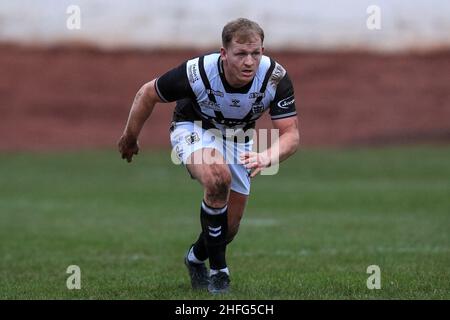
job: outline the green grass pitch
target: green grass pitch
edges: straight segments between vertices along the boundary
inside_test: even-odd
[[[409,147],[339,150],[302,150],[282,165],[276,176],[259,176],[253,181],[251,197],[238,236],[228,249],[228,259],[232,280],[232,292],[225,299],[450,299],[450,148],[446,146]],[[186,250],[199,233],[199,209],[202,193],[200,186],[188,176],[184,168],[171,164],[169,152],[142,152],[131,165],[126,163],[116,153],[109,150],[59,153],[16,153],[0,155],[0,299],[215,299],[205,292],[193,292],[190,288],[186,270],[182,262]],[[81,269],[81,290],[68,290],[66,285],[68,265],[78,265]],[[378,265],[381,270],[381,290],[369,290],[366,285],[368,265]]]

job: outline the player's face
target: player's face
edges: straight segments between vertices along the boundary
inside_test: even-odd
[[[240,43],[233,39],[228,47],[229,48],[221,48],[221,56],[223,61],[225,76],[230,85],[234,87],[242,87],[251,81],[255,75],[262,57],[264,49],[262,46],[261,39],[255,36],[244,43]]]

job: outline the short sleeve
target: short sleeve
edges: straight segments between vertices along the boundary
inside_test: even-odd
[[[158,95],[161,100],[165,102],[171,102],[179,100],[186,98],[192,97],[193,93],[189,83],[186,71],[186,62],[179,66],[169,71],[158,78],[157,78],[155,87]]]
[[[287,73],[278,84],[274,99],[271,104],[269,112],[272,120],[281,119],[291,117],[297,115],[295,103],[294,91],[292,83]]]

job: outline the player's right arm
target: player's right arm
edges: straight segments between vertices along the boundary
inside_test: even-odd
[[[133,102],[125,128],[121,137],[118,142],[119,151],[124,159],[131,163],[133,155],[138,154],[139,149],[138,142],[138,138],[141,130],[145,122],[150,116],[156,103],[161,102],[171,102],[194,96],[190,86],[186,71],[186,62],[169,71],[160,77],[145,84],[139,89]]]
[[[122,157],[122,159],[126,159],[130,163],[134,154],[138,154],[139,148],[137,140],[140,132],[145,122],[151,114],[157,102],[163,102],[156,92],[155,85],[156,80],[152,80],[141,87],[137,93],[133,102],[128,118],[124,131],[118,142],[118,147]]]

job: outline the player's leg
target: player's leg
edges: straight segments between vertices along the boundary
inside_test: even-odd
[[[229,272],[227,267],[225,254],[228,226],[228,201],[231,183],[231,173],[221,154],[217,149],[206,148],[196,151],[189,156],[186,166],[192,177],[200,182],[204,189],[204,194],[201,206],[201,217],[203,248],[209,259],[210,265],[210,276],[216,280],[208,288],[211,292],[216,293],[224,292],[228,290],[229,280],[228,276]],[[194,262],[201,262],[203,257],[199,254],[194,246],[187,257]],[[199,164],[195,159],[203,159]]]
[[[194,152],[188,157],[186,166],[192,177],[193,178],[200,182],[204,190],[204,199],[207,205],[213,207],[222,207],[227,203],[231,184],[231,173],[220,151],[213,148],[203,148]]]
[[[228,211],[228,223],[227,244],[233,241],[234,238],[238,232],[241,220],[243,216],[247,202],[248,196],[244,194],[231,190],[230,193],[228,205],[229,210]]]
[[[228,165],[232,176],[231,190],[229,200],[229,217],[228,222],[229,228],[227,238],[227,243],[230,243],[234,238],[238,232],[239,226],[246,207],[247,201],[250,191],[250,187],[251,183],[248,170],[240,163],[237,160],[240,153],[250,150],[251,146],[251,143],[243,143],[239,144],[235,144],[231,147],[227,146],[228,150],[233,149],[234,162]],[[229,151],[226,157],[230,157]]]
[[[225,247],[222,248],[225,253],[226,246],[233,240],[236,235],[247,203],[249,188],[249,182],[247,170],[236,170],[237,167],[229,166],[232,176],[231,188],[240,191],[238,192],[231,189],[228,200],[228,220],[227,218],[228,229],[225,241]],[[200,263],[208,258],[210,251],[208,248],[208,235],[204,228],[197,241],[190,250],[190,255],[191,260]],[[210,286],[217,289],[211,292],[223,292],[228,288],[229,282],[229,272],[227,267],[225,270],[226,276],[221,273],[216,274],[214,267],[210,267],[212,268],[209,288]],[[217,288],[226,288],[225,290],[219,289]]]
[[[202,181],[201,183],[212,187],[206,188],[205,193],[206,203],[211,206],[226,203],[227,195],[221,195],[220,190],[228,189],[226,181],[228,172],[225,172],[226,168],[221,168],[220,163],[224,161],[220,158],[220,153],[213,154],[209,151],[209,155],[219,157],[214,164],[213,159],[208,158],[208,163],[212,165],[208,167],[203,159],[204,148],[215,149],[213,148],[221,149],[220,145],[215,141],[212,136],[203,130],[200,125],[189,121],[172,123],[170,137],[173,149],[172,160],[177,163],[182,162],[189,170],[192,178]],[[189,273],[192,287],[195,289],[200,289],[208,287],[210,278],[205,263],[208,257],[207,253],[203,255],[197,254],[198,258],[193,254],[192,245],[186,255],[184,261]],[[223,179],[214,179],[219,175],[223,175]],[[203,204],[200,209],[203,210]],[[205,245],[205,251],[207,250]],[[219,194],[219,196],[214,195]]]
[[[204,188],[204,195],[201,207],[201,219],[203,231],[195,245],[191,247],[185,259],[191,277],[192,287],[204,287],[208,279],[204,262],[210,257],[211,273],[228,274],[225,258],[225,250],[227,239],[231,241],[236,233],[244,210],[250,182],[246,171],[241,164],[239,170],[235,170],[232,165],[227,165],[222,156],[222,151],[226,156],[229,152],[224,152],[225,145],[210,132],[203,130],[193,122],[180,122],[173,125],[171,131],[171,142],[178,159],[185,164],[193,178],[198,180]],[[229,280],[227,276],[222,282],[227,289]],[[228,234],[228,225],[230,225],[230,231]],[[230,194],[230,189],[235,190]],[[218,278],[214,276],[210,279]]]
[[[248,197],[249,196],[232,190],[230,192],[228,203],[228,230],[226,240],[227,245],[232,241],[238,232],[240,223],[244,213]],[[199,263],[208,260],[208,252],[205,243],[203,231],[202,231],[199,236],[197,240],[194,244],[192,248],[192,252],[191,259]]]
[[[237,163],[236,159],[241,152],[251,150],[251,142],[248,143],[236,144],[227,144],[224,146],[226,158],[231,160],[233,156],[236,161],[228,164],[232,178],[231,187],[228,203],[228,230],[226,239],[226,243],[229,244],[234,238],[238,231],[239,227],[246,205],[249,193],[250,193],[250,183],[249,172],[241,163]],[[208,251],[205,244],[205,235],[202,231],[191,250],[191,258],[199,262],[204,261],[208,258]]]

